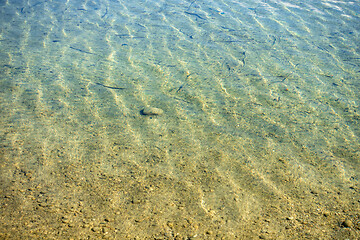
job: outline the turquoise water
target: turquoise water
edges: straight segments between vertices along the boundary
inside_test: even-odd
[[[1,237],[7,239],[30,238],[81,239],[98,238],[121,239],[303,239],[355,239],[360,233],[359,213],[360,207],[359,177],[360,167],[360,39],[360,1],[217,1],[105,1],[0,1],[1,175]],[[144,107],[157,107],[165,112],[160,115],[142,115]],[[348,227],[344,226],[345,219],[353,223]]]

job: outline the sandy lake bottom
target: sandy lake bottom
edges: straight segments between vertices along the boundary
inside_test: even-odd
[[[282,1],[274,0],[218,1],[181,0],[159,1],[115,1],[109,0],[87,1],[0,1],[0,170],[1,192],[0,239],[352,239],[360,239],[360,64],[359,1]]]

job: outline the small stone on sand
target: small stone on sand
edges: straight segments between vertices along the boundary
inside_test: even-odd
[[[345,220],[342,224],[344,227],[349,228],[353,226],[353,223],[349,220]]]
[[[140,112],[144,115],[159,115],[163,114],[163,110],[159,108],[150,107],[146,107]]]

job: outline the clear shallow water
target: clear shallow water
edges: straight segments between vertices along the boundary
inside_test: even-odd
[[[13,237],[97,238],[104,237],[121,239],[134,238],[245,238],[351,238],[359,234],[359,110],[359,74],[360,70],[359,25],[359,1],[210,1],[133,1],[129,3],[120,1],[0,1],[1,10],[0,61],[2,152],[1,164],[2,198],[2,236]],[[148,106],[164,109],[164,114],[159,116],[143,116],[139,111]],[[347,219],[354,224],[346,229],[340,224]]]

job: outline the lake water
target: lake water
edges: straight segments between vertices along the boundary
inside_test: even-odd
[[[104,0],[92,1],[0,0],[0,18],[1,168],[1,212],[0,239],[358,239],[360,231],[360,1],[241,0],[157,0]],[[153,106],[164,111],[162,115],[144,115],[142,109]]]

